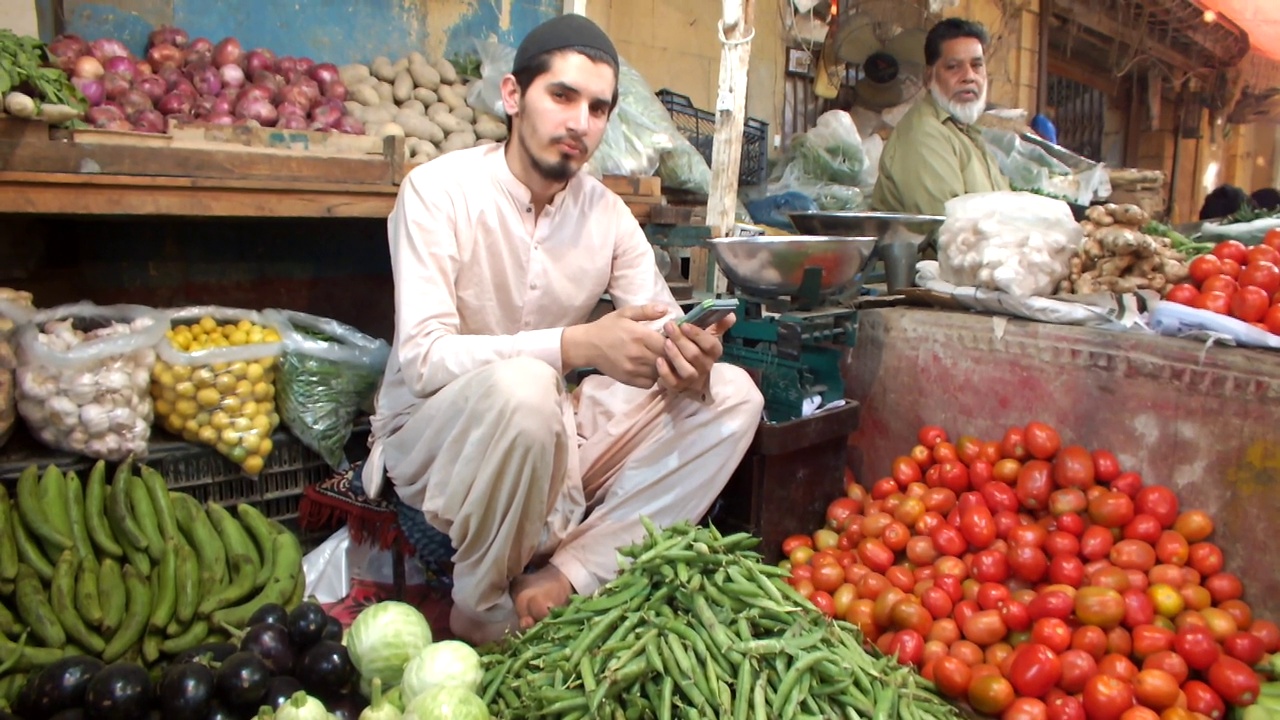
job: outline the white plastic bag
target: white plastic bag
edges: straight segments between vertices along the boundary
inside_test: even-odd
[[[351,545],[348,528],[344,525],[334,533],[320,545],[303,557],[302,566],[305,578],[305,597],[314,597],[319,603],[333,603],[345,598],[350,591],[351,579],[348,557],[348,552]]]
[[[276,388],[277,407],[284,423],[303,444],[318,454],[336,471],[345,467],[344,447],[351,433],[353,420],[360,409],[369,405],[381,380],[389,353],[388,344],[335,320],[290,310],[270,309],[263,312],[267,323],[279,329],[283,346]]]
[[[162,312],[136,305],[98,306],[87,302],[41,310],[18,329],[17,408],[36,438],[49,447],[113,462],[146,457],[154,405],[149,392],[151,370],[156,358],[156,347],[166,328]]]
[[[271,435],[281,421],[275,406],[276,363],[282,349],[278,329],[270,326],[260,312],[213,306],[198,306],[171,310],[167,315],[167,339],[157,345],[157,360],[152,377],[152,395],[155,400],[157,421],[167,430],[191,442],[209,445],[241,467],[247,476],[257,478],[273,447]]]
[[[1000,290],[1016,297],[1046,296],[1054,293],[1060,281],[1069,276],[1071,258],[1083,245],[1083,231],[1065,202],[1031,193],[1002,191],[970,194],[949,200],[945,205],[946,220],[938,232],[940,279],[955,285]]]
[[[475,110],[485,112],[500,117],[506,117],[501,96],[501,80],[506,74],[510,73],[514,63],[515,49],[492,39],[483,40],[475,39],[475,48],[480,61],[481,79],[471,85],[467,93],[467,104]]]

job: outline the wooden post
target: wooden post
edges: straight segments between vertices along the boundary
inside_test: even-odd
[[[715,104],[716,120],[711,167],[711,183],[707,212],[707,222],[716,238],[731,234],[734,228],[745,116],[745,106],[753,26],[753,0],[723,0],[723,17],[721,29],[722,52],[717,96]],[[726,282],[705,249],[691,254],[690,278],[696,288],[717,292],[726,290]]]

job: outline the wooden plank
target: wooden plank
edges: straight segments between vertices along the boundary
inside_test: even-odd
[[[295,183],[246,180],[221,181],[202,178],[189,178],[0,172],[0,213],[66,215],[221,217],[350,217],[383,218],[390,214],[395,202],[396,188],[390,185]]]
[[[723,0],[723,16],[720,27],[722,41],[716,107],[716,117],[711,166],[711,183],[707,213],[707,221],[716,236],[729,236],[735,225],[735,216],[745,116],[745,108],[748,80],[747,75],[754,33],[753,22],[754,0]],[[715,265],[708,265],[705,250],[691,255],[690,279],[695,288],[715,292],[727,289],[727,283]],[[704,269],[712,280],[708,287],[699,288],[698,283]]]
[[[220,126],[172,123],[169,132],[176,140],[188,139],[194,142],[225,143],[254,147],[328,154],[383,154],[382,138],[352,134],[244,126]]]
[[[628,176],[605,175],[602,179],[603,184],[612,191],[621,196],[658,196],[662,194],[661,179],[655,176],[635,177]]]

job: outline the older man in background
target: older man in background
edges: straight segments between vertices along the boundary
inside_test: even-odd
[[[995,159],[987,149],[975,124],[986,109],[988,81],[984,52],[990,40],[985,30],[979,23],[951,17],[938,23],[928,33],[925,44],[926,80],[929,93],[907,112],[890,137],[881,156],[879,176],[872,197],[872,208],[883,211],[933,215],[942,215],[946,201],[964,194],[1009,190],[1008,180],[1002,174]]]

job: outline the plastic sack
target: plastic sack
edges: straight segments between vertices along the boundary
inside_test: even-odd
[[[351,544],[348,527],[344,525],[317,547],[302,558],[302,567],[305,579],[305,596],[309,598],[314,597],[318,603],[334,603],[346,597],[351,587],[351,577],[348,562],[348,555]]]
[[[1260,244],[1268,231],[1280,227],[1280,217],[1269,217],[1246,222],[1227,224],[1206,223],[1200,228],[1201,241],[1215,243],[1227,240],[1236,240],[1247,246],[1254,246]]]
[[[1150,313],[1150,325],[1153,330],[1162,335],[1214,342],[1237,346],[1280,350],[1280,337],[1236,318],[1206,310],[1166,301],[1158,303]]]
[[[143,459],[147,454],[154,409],[148,386],[158,344],[165,330],[163,313],[151,308],[132,305],[97,306],[86,302],[39,311],[18,330],[17,409],[36,438],[48,447],[116,463],[130,456]]]
[[[1046,296],[1054,293],[1060,281],[1069,275],[1071,259],[1083,246],[1083,231],[1065,202],[1031,193],[1005,191],[963,195],[945,203],[946,220],[938,232],[940,279],[955,285],[1000,290],[1016,297]]]
[[[820,211],[851,211],[863,209],[866,205],[865,196],[859,187],[866,184],[867,159],[857,127],[849,113],[835,109],[820,116],[814,128],[792,139],[787,158],[774,172],[774,176],[768,187],[769,194],[774,195],[790,192],[799,192],[812,198]]]
[[[369,336],[338,321],[291,310],[271,309],[262,313],[269,324],[279,329],[283,350],[280,358],[276,400],[281,418],[294,436],[337,471],[346,465],[344,448],[352,430],[352,423],[359,410],[370,403],[378,388],[390,350],[386,342]]]
[[[481,79],[471,84],[468,90],[466,100],[468,105],[475,110],[485,112],[501,118],[506,116],[501,97],[501,80],[506,74],[510,73],[514,63],[515,49],[493,39],[483,40],[476,39],[474,43],[476,52],[480,62]]]
[[[980,131],[988,149],[996,159],[1001,172],[1009,179],[1011,186],[1029,190],[1033,189],[1046,192],[1050,190],[1050,178],[1054,176],[1071,175],[1071,169],[1034,144],[1024,142],[1016,133],[1002,129],[983,127]]]
[[[171,310],[167,315],[167,339],[158,344],[151,388],[157,420],[164,428],[187,441],[210,446],[235,463],[252,479],[260,474],[273,447],[271,435],[281,421],[275,405],[277,360],[283,348],[278,328],[270,326],[262,315],[255,311],[214,306],[197,306]]]
[[[17,418],[17,412],[14,382],[14,371],[17,365],[17,355],[15,343],[17,328],[28,321],[34,312],[31,293],[0,287],[0,446],[4,445],[12,434]]]

